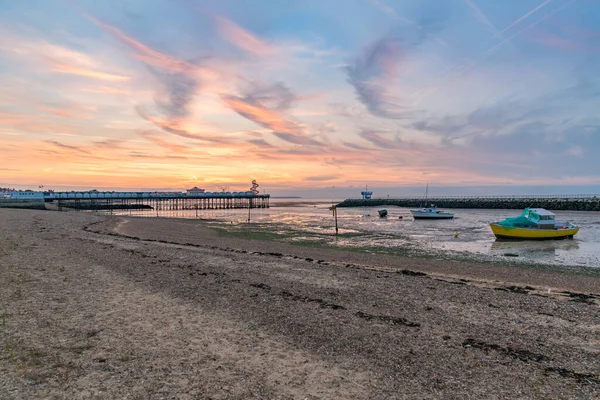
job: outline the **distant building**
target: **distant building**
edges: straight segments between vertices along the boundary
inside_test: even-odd
[[[192,193],[190,194],[199,193],[205,193],[205,189],[199,188],[195,186],[195,187],[192,188],[187,190],[187,193]]]
[[[368,191],[368,186],[366,186],[364,191],[361,192],[362,198],[364,200],[370,200],[372,196],[373,192],[372,191]]]

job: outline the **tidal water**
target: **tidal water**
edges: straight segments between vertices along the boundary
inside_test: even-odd
[[[574,239],[543,241],[497,241],[487,223],[518,215],[523,210],[447,209],[456,215],[453,220],[413,221],[408,208],[390,206],[382,207],[338,208],[338,219],[339,235],[335,236],[335,222],[330,208],[332,201],[272,199],[270,209],[250,209],[250,223],[247,209],[183,211],[125,210],[117,212],[122,215],[202,219],[213,225],[247,236],[317,246],[333,246],[377,253],[395,253],[407,255],[427,255],[439,257],[516,261],[558,266],[574,266],[600,268],[600,212],[556,211],[557,220],[579,225],[581,229]],[[377,210],[384,208],[388,210],[388,218],[379,218]]]

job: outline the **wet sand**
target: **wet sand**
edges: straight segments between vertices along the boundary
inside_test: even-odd
[[[468,399],[521,398],[597,398],[600,394],[600,280],[593,276],[503,265],[383,256],[230,237],[206,228],[197,221],[97,216],[93,214],[1,209],[0,220],[0,398],[5,399],[172,399],[379,399],[426,398]]]

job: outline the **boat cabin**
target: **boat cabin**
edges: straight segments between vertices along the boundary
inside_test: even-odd
[[[531,214],[531,212],[536,213],[539,219],[537,223],[538,223],[539,228],[544,229],[553,229],[555,226],[555,214],[545,209],[541,208],[533,208],[528,210]]]

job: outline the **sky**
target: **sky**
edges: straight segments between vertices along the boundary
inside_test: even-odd
[[[452,186],[457,187],[576,186],[578,193],[600,185],[600,61],[600,0],[219,0],[0,0],[0,185],[57,188],[185,189],[195,186],[211,189],[247,190],[253,179],[272,192],[298,193],[331,188],[396,187]]]

